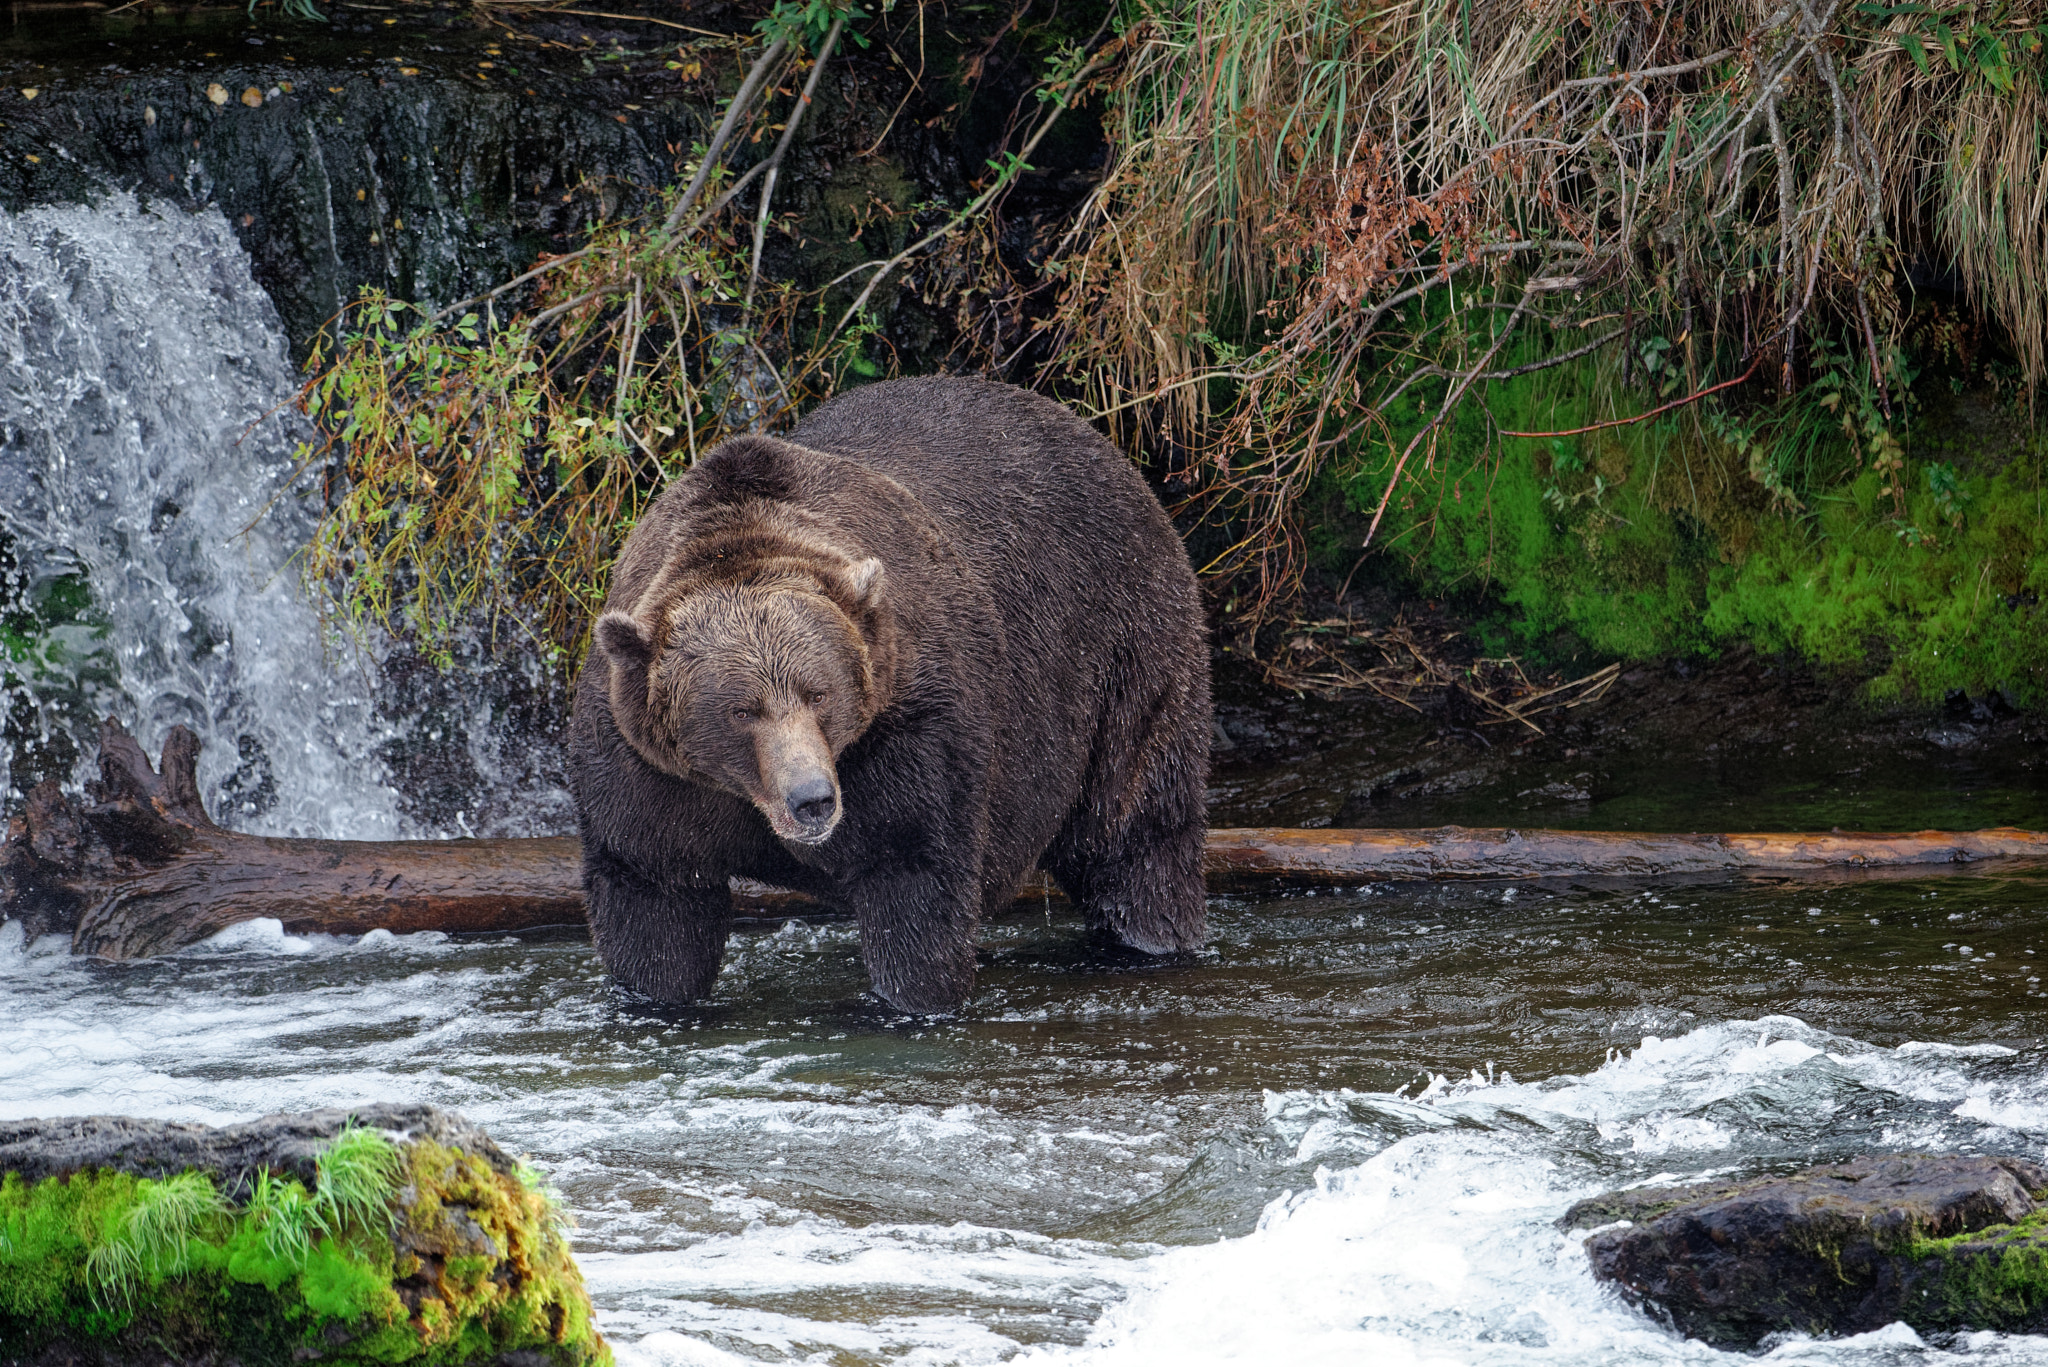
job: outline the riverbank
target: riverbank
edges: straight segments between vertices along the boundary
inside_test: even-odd
[[[1318,694],[1273,683],[1271,667],[1222,651],[1216,659],[1217,736],[1210,797],[1211,823],[1234,826],[1521,826],[1652,831],[1965,829],[2008,824],[2037,829],[2048,824],[2048,713],[2009,706],[2001,696],[1955,694],[1943,702],[1872,703],[1859,676],[1821,672],[1794,657],[1766,656],[1738,645],[1712,658],[1627,663],[1594,700],[1511,721],[1450,689],[1419,689],[1405,702],[1365,687]],[[1375,644],[1397,629],[1457,673],[1483,657],[1470,620],[1426,600],[1353,594],[1348,658],[1371,665],[1384,657]],[[1590,656],[1564,660],[1538,679],[1564,682],[1591,674],[1609,661]],[[1335,620],[1336,606],[1326,602],[1320,620]]]

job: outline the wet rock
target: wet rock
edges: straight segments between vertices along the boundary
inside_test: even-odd
[[[223,1128],[116,1117],[26,1121],[0,1127],[0,1363],[156,1367],[160,1364],[340,1364],[428,1362],[452,1366],[517,1363],[524,1367],[606,1367],[612,1356],[592,1323],[591,1309],[553,1198],[475,1126],[429,1105],[372,1105],[274,1116]]]
[[[425,1138],[478,1157],[502,1174],[513,1175],[516,1165],[482,1129],[456,1115],[422,1103],[379,1103],[274,1115],[245,1123],[220,1127],[109,1115],[0,1122],[0,1172],[17,1173],[26,1184],[96,1169],[124,1172],[138,1177],[163,1178],[187,1171],[202,1172],[231,1193],[243,1188],[259,1168],[297,1178],[311,1190],[316,1180],[316,1159],[348,1122],[412,1138]]]
[[[1596,1277],[1615,1283],[1627,1298],[1664,1316],[1685,1334],[1721,1346],[1751,1347],[1775,1331],[1848,1336],[1899,1321],[1930,1332],[1975,1329],[2036,1333],[2048,1328],[2048,1169],[2018,1157],[1904,1155],[1866,1158],[1782,1177],[1616,1193],[1580,1202],[1560,1222],[1566,1229],[1596,1229],[1586,1244]]]

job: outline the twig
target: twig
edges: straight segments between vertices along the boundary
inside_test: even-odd
[[[1697,401],[1714,393],[1743,383],[1752,377],[1761,361],[1761,354],[1741,376],[1708,387],[1635,416],[1607,421],[1572,429],[1539,432],[1501,430],[1498,435],[1519,438],[1550,438],[1579,435],[1610,428],[1635,424]]]
[[[530,270],[480,295],[449,305],[432,315],[429,321],[438,322],[459,310],[494,299],[517,286],[592,253],[597,248],[593,244],[553,257]]]
[[[811,71],[767,164],[754,231],[749,277],[742,309],[742,317],[750,316],[759,275],[766,229],[771,215],[775,187],[781,165],[810,106],[818,83],[843,29],[844,20],[843,16],[835,18],[818,52]]]
[[[641,332],[643,278],[636,273],[633,278],[633,294],[628,307],[628,318],[622,336],[615,392],[615,421],[623,427],[625,423],[625,408],[630,381],[634,370]]]
[[[714,170],[742,115],[751,104],[755,91],[790,47],[787,35],[777,39],[754,64],[733,97],[690,183],[663,225],[666,231],[673,233],[697,199]]]
[[[581,17],[595,17],[634,22],[645,22],[713,38],[726,39],[744,36],[713,31],[650,16],[621,14],[577,9],[560,9],[549,7],[540,7],[537,12],[569,15]]]

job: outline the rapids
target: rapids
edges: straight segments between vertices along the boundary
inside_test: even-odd
[[[2048,1152],[2048,1056],[2041,1044],[2039,879],[1951,878],[1626,887],[1420,888],[1212,903],[1212,947],[1190,963],[1160,966],[1089,954],[1066,913],[1015,912],[986,928],[981,988],[959,1019],[906,1022],[864,1001],[853,926],[837,921],[750,926],[737,937],[713,1004],[652,1013],[620,1002],[576,939],[300,938],[254,922],[166,961],[99,966],[0,930],[0,1117],[106,1111],[211,1121],[368,1098],[425,1100],[458,1109],[549,1170],[577,1217],[576,1251],[622,1363],[1707,1362],[1721,1355],[1673,1336],[1593,1283],[1577,1243],[1551,1224],[1575,1198],[1632,1182],[1775,1171],[1877,1150]],[[1899,1327],[1854,1341],[1780,1343],[1770,1360],[1807,1363],[2048,1362],[2048,1340],[1980,1335],[1930,1345]]]

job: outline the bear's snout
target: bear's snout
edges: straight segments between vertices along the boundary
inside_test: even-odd
[[[806,833],[814,836],[824,833],[833,825],[837,814],[837,797],[830,776],[821,772],[815,772],[794,784],[787,795],[787,807],[791,816]]]
[[[779,838],[805,845],[818,845],[830,837],[841,816],[838,787],[832,766],[834,757],[815,716],[805,707],[791,707],[772,714],[753,728],[759,778],[758,787],[748,785],[754,802]]]

